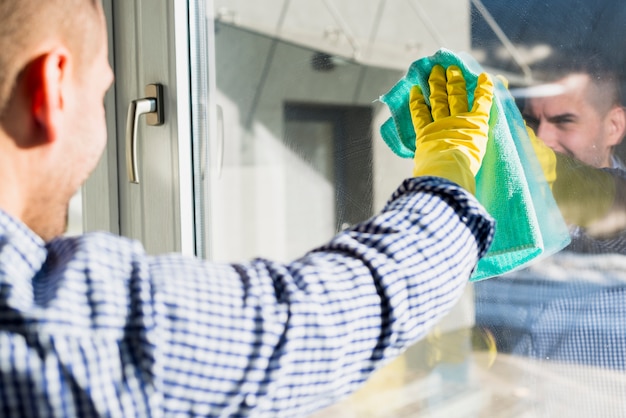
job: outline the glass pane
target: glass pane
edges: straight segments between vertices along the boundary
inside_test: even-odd
[[[82,193],[80,188],[77,193],[73,196],[69,203],[68,216],[66,235],[72,235],[70,236],[78,235],[84,232],[83,222],[83,218]]]
[[[214,56],[192,56],[192,72],[196,72],[194,115],[199,253],[209,259],[230,261],[262,256],[286,262],[330,238],[334,233],[378,211],[398,185],[411,172],[412,162],[395,156],[380,137],[379,128],[389,116],[389,110],[377,100],[403,76],[411,62],[444,47],[456,52],[468,51],[490,73],[504,75],[521,111],[542,141],[555,150],[595,168],[611,168],[625,178],[621,158],[626,156],[622,140],[626,126],[620,91],[624,83],[623,25],[626,9],[619,1],[457,0],[424,1],[348,0],[304,1],[216,0],[198,4],[199,16],[211,15],[207,26],[192,27],[198,51],[214,51]],[[620,416],[625,409],[626,285],[625,235],[621,222],[604,225],[604,236],[591,236],[593,229],[580,227],[584,220],[570,221],[572,246],[512,274],[469,285],[458,306],[428,336],[374,376],[363,389],[345,401],[319,413],[318,417],[380,416],[467,417]],[[615,191],[594,170],[592,175],[559,176],[558,185],[569,192],[580,214],[602,214],[610,205]],[[597,95],[586,78],[566,78],[573,62],[579,74],[591,61],[602,69],[589,78],[602,80]]]
[[[209,226],[210,258],[217,260],[230,260],[260,256],[287,261],[326,241],[340,229],[370,216],[376,191],[372,174],[372,120],[375,111],[381,112],[381,105],[371,103],[380,94],[377,88],[398,77],[398,71],[364,66],[344,59],[338,60],[314,50],[230,24],[217,21],[215,30],[217,94],[216,101],[221,110],[224,139],[219,174],[208,179],[211,191],[208,204],[212,216],[206,221]],[[384,200],[402,177],[388,175],[380,177],[379,186],[386,186]]]
[[[286,190],[298,195],[299,199],[289,199],[285,202],[286,206],[285,229],[287,233],[285,240],[289,242],[295,254],[302,254],[311,248],[313,244],[320,245],[335,233],[335,176],[333,152],[334,126],[329,122],[286,120],[284,139],[292,146],[292,150],[298,157],[288,161],[292,166],[285,167],[288,173],[307,173],[301,176],[289,176],[286,180]],[[303,224],[309,226],[307,235],[298,232]],[[308,193],[298,193],[297,190],[306,190]]]

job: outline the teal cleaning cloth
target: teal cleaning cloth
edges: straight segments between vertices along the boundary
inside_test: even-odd
[[[499,80],[494,79],[495,88],[494,97],[489,123],[489,139],[485,156],[476,178],[476,197],[496,221],[496,229],[493,243],[485,257],[479,261],[470,281],[476,281],[502,275],[523,267],[533,260],[554,254],[569,244],[570,235],[546,181],[529,139],[524,122],[513,98],[505,86]],[[409,109],[409,93],[412,85],[419,84],[428,102],[430,91],[428,80],[432,67],[438,63],[445,68],[454,64],[462,70],[467,84],[468,102],[471,108],[478,75],[484,71],[473,58],[466,54],[457,55],[450,51],[442,49],[432,56],[423,58],[413,63],[404,77],[387,93],[379,99],[389,107],[392,116],[381,126],[381,135],[393,152],[403,158],[413,158],[415,151],[415,135]]]

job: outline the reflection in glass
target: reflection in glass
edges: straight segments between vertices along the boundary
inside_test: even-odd
[[[68,211],[68,216],[66,234],[72,236],[79,235],[84,232],[83,223],[83,216],[82,195],[80,188],[70,201]]]
[[[384,117],[382,104],[376,102],[382,85],[388,86],[401,74],[395,70],[364,66],[344,60],[334,60],[320,67],[318,51],[304,48],[227,24],[217,22],[216,28],[216,103],[222,108],[224,132],[223,161],[219,176],[207,176],[211,218],[206,220],[209,229],[204,239],[211,241],[209,259],[230,260],[262,256],[280,260],[289,260],[330,239],[338,230],[369,217],[376,203],[380,207],[408,170],[399,175],[390,170],[376,176],[376,160],[373,156],[375,120]],[[375,202],[378,196],[382,203]]]
[[[215,44],[215,62],[204,57],[192,57],[192,71],[198,71],[195,93],[208,89],[211,98],[195,98],[195,129],[214,132],[207,141],[194,144],[202,166],[196,176],[199,232],[203,256],[215,260],[237,260],[260,256],[287,261],[329,238],[345,224],[355,223],[382,207],[399,182],[411,172],[411,161],[399,161],[382,142],[377,128],[389,115],[376,99],[402,77],[411,62],[444,46],[456,52],[468,51],[491,73],[505,75],[523,110],[525,97],[519,93],[547,81],[538,70],[542,63],[573,49],[590,50],[610,58],[619,70],[619,85],[624,85],[623,27],[626,10],[619,1],[459,0],[424,1],[330,0],[320,2],[290,1],[214,0],[209,31],[200,24],[194,31]],[[397,416],[450,417],[621,416],[626,408],[626,354],[626,260],[626,234],[620,233],[611,240],[593,240],[595,249],[582,253],[571,248],[519,272],[471,285],[460,306],[427,337],[381,371],[358,394],[318,415],[322,417],[392,417]],[[223,146],[213,130],[218,123],[224,128]],[[210,112],[219,105],[223,112],[219,122]],[[615,145],[615,154],[625,156],[625,145]],[[215,76],[216,86],[205,86],[211,75]]]

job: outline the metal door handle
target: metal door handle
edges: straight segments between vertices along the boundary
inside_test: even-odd
[[[136,142],[137,144],[137,127],[140,115],[146,114],[146,121],[148,125],[155,126],[164,124],[163,99],[163,87],[159,84],[151,84],[146,86],[145,90],[146,98],[132,100],[128,109],[126,125],[126,162],[128,178],[131,183],[139,184],[139,179],[137,161]]]

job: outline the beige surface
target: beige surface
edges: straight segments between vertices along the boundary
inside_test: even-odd
[[[474,418],[597,417],[626,417],[626,373],[585,366],[532,359],[494,352],[489,336],[475,329],[458,331],[438,336],[434,334],[408,350],[402,358],[392,363],[373,376],[361,390],[345,400],[314,415],[315,418],[419,417],[438,418],[470,417]]]

